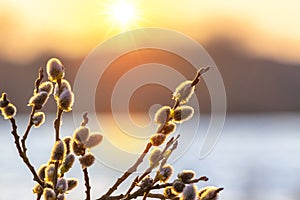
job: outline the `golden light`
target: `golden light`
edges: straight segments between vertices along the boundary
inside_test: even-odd
[[[111,2],[110,4],[106,4],[105,8],[104,14],[107,15],[109,22],[110,23],[112,27],[116,27],[116,24],[122,31],[137,27],[138,26],[138,22],[140,18],[140,13],[133,2],[132,1],[118,0],[120,1]]]
[[[114,19],[122,25],[125,25],[129,23],[135,16],[135,10],[133,6],[125,2],[120,2],[114,6],[112,11],[112,15]]]

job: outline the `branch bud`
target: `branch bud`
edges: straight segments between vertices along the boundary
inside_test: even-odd
[[[42,91],[47,93],[49,96],[53,91],[53,84],[51,82],[47,81],[46,81],[42,83],[41,84],[39,87],[38,92],[42,92]]]
[[[84,169],[91,166],[94,162],[95,160],[95,156],[94,158],[93,154],[89,153],[87,154],[86,154],[83,156],[79,158],[79,160],[83,169]]]
[[[181,106],[177,108],[176,108],[174,112],[174,116],[173,117],[175,122],[180,123],[181,123],[188,120],[192,117],[194,113],[194,109],[192,107],[188,106]]]
[[[65,178],[59,178],[57,181],[56,188],[59,193],[61,193],[61,194],[66,192],[68,188],[67,181]]]
[[[45,188],[43,194],[45,200],[56,200],[56,195],[53,189],[49,188]]]
[[[69,191],[73,189],[77,186],[78,182],[78,180],[73,178],[69,179],[67,179],[68,190],[67,188],[68,192]]]
[[[35,128],[36,126],[36,128],[43,124],[45,121],[45,116],[44,112],[37,112],[35,113],[34,114],[34,115],[32,119],[32,121],[34,125]]]
[[[69,171],[72,167],[74,163],[75,159],[75,158],[74,154],[68,154],[65,158],[62,164],[61,169],[60,168],[61,173],[65,173]]]
[[[154,118],[154,121],[159,124],[165,124],[167,121],[169,117],[171,112],[171,108],[168,106],[164,106],[159,109],[157,111]]]
[[[195,86],[191,86],[192,82],[193,81],[188,80],[183,82],[176,88],[176,89],[173,95],[173,99],[179,101],[180,104],[184,104],[187,103],[194,92],[195,88]]]
[[[180,200],[195,200],[196,198],[196,189],[194,185],[192,184],[190,184],[186,186],[185,187],[184,189],[181,197]]]
[[[58,142],[57,140],[52,150],[51,159],[53,161],[62,161],[64,159],[66,152],[66,150],[65,145],[63,141],[59,140]]]
[[[2,115],[3,115],[5,119],[10,119],[14,117],[16,113],[16,108],[13,104],[9,103],[6,107],[2,108]]]
[[[91,148],[96,146],[100,144],[103,138],[103,136],[99,134],[93,134],[92,136],[91,134],[85,144],[86,148]]]
[[[60,94],[58,99],[57,102],[57,103],[60,108],[61,109],[65,111],[66,112],[68,112],[72,110],[72,107],[74,103],[74,95],[72,91],[70,90],[65,90],[67,89],[63,90],[61,94]]]
[[[64,76],[64,67],[60,60],[56,58],[51,58],[47,63],[46,68],[49,80],[53,82],[57,82],[57,81],[62,79]]]
[[[218,197],[218,193],[224,189],[225,188],[218,188],[213,186],[210,186],[203,188],[199,190],[198,195],[199,200],[216,200]]]
[[[153,146],[159,146],[164,143],[165,139],[166,139],[166,135],[165,135],[161,133],[157,133],[155,134],[150,138],[150,142],[151,142]]]

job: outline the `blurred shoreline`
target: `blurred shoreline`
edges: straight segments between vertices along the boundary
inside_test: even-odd
[[[225,86],[227,98],[227,113],[252,112],[300,112],[300,95],[299,91],[300,79],[300,69],[299,64],[286,63],[266,58],[256,57],[245,52],[243,48],[232,42],[223,38],[216,38],[213,42],[203,45],[215,62],[222,76]],[[0,74],[0,92],[6,92],[11,100],[17,105],[19,112],[27,112],[26,104],[33,91],[33,85],[39,67],[45,67],[47,60],[51,57],[60,57],[66,68],[67,79],[73,84],[77,72],[84,58],[72,58],[64,55],[48,52],[36,57],[33,62],[16,64],[4,58],[0,58],[0,69],[3,71]],[[176,56],[176,62],[172,63],[172,56],[163,52],[145,51],[128,53],[125,57],[119,59],[107,69],[100,81],[98,87],[95,101],[103,101],[97,108],[97,112],[110,112],[110,99],[115,84],[122,75],[134,67],[144,63],[166,61],[170,67],[174,67],[189,79],[193,78],[194,73],[188,63],[182,62]],[[163,88],[140,86],[140,88],[135,94],[134,102],[130,106],[131,112],[145,112],[151,104],[156,103],[164,105],[172,104],[171,100],[170,102],[172,91],[167,91]],[[197,97],[202,112],[206,113],[210,113],[210,97],[205,84],[199,84],[196,90]],[[46,110],[51,111],[55,111],[55,103],[50,103]],[[146,95],[144,95],[146,91],[150,95],[160,93],[154,100]],[[122,67],[122,72],[120,66],[120,62]]]

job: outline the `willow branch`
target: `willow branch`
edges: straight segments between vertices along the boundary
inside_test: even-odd
[[[173,145],[170,150],[171,150],[171,153],[177,146],[177,141],[180,136],[179,134],[176,138],[172,137],[173,138],[170,138],[165,147],[158,158],[155,162],[155,163],[145,170],[145,171],[140,177],[136,177],[136,178],[131,185],[128,191],[127,191],[125,196],[128,196],[130,193],[139,182],[149,174],[151,173],[154,168],[162,159],[165,160],[164,163],[166,162],[167,159],[164,159],[164,156],[163,156],[168,149],[169,149],[171,145]],[[154,179],[154,183],[151,185],[153,185],[158,181],[156,181],[158,173],[157,175],[156,173],[156,178]],[[151,190],[149,190],[145,192],[147,193]],[[162,167],[164,164],[161,165],[161,166]],[[163,163],[163,161],[161,162]]]
[[[145,177],[153,171],[155,165],[149,167],[140,177],[135,177],[137,178],[133,181],[125,195],[122,194],[118,196],[113,197],[109,196],[116,190],[117,190],[118,186],[129,177],[132,173],[136,171],[137,168],[141,163],[148,152],[152,145],[149,141],[143,153],[144,154],[141,154],[137,161],[119,178],[117,180],[113,186],[101,197],[96,200],[105,200],[112,199],[112,200],[120,198],[124,199],[128,199],[135,198],[138,196],[144,196],[144,199],[148,196],[152,186],[157,182],[157,179],[158,173],[157,173],[155,178],[153,184],[145,189],[146,188],[141,188],[133,193],[134,194],[130,194],[130,193],[139,182]],[[156,163],[160,162],[162,159],[161,167],[165,164],[168,158],[164,158],[164,154],[170,147],[173,143],[173,146],[171,149],[171,153],[177,146],[177,142],[176,144],[174,144],[177,140],[179,136],[176,139],[172,138],[170,139],[165,148],[162,152],[160,156],[157,160]],[[196,75],[191,84],[191,86],[195,86],[200,80],[201,75],[208,71],[211,67],[206,67],[199,70],[198,70]],[[180,104],[180,103],[177,99],[174,103],[174,104],[172,109],[176,109]],[[158,130],[157,132],[160,132],[164,127],[165,126],[161,126]],[[170,117],[165,124],[170,120],[172,119]]]
[[[87,168],[84,168],[83,170],[85,183],[86,189],[85,194],[86,192],[86,200],[90,200],[91,199],[90,190],[91,192],[91,187],[89,181],[89,177]]]
[[[60,139],[60,130],[61,120],[63,112],[63,110],[59,108],[58,108],[57,112],[57,116],[54,122],[55,136],[55,141],[59,141]],[[59,161],[55,161],[54,166],[55,166],[54,171],[53,181],[53,185],[56,186],[57,183],[58,175]]]
[[[60,139],[60,130],[61,120],[63,112],[63,110],[59,108],[58,108],[57,112],[57,116],[54,122],[55,134],[55,141],[59,141]]]
[[[144,158],[149,151],[152,146],[152,144],[150,141],[146,146],[146,147],[143,152],[132,166],[119,178],[117,180],[111,188],[101,197],[96,200],[102,200],[107,199],[116,189],[117,191],[118,186],[124,181],[133,173],[136,171],[138,166],[142,163]]]
[[[146,193],[148,198],[149,197],[155,198],[151,192],[150,191],[157,189],[162,189],[173,185],[173,183],[165,183],[163,184],[157,184],[153,186],[138,189],[138,190],[131,194],[126,196],[126,198],[122,198],[122,199],[127,200],[134,199],[140,196],[145,196],[145,192]],[[187,182],[187,184],[196,183],[200,181],[207,181],[208,179],[208,178],[204,176],[196,179],[193,179]],[[110,200],[116,200],[116,198],[114,197],[110,198],[108,199]]]
[[[160,169],[165,165],[169,157],[170,156],[164,156],[164,154],[168,149],[170,152],[170,154],[177,148],[178,144],[178,140],[177,140],[180,136],[179,134],[175,139],[170,142],[168,142],[165,148],[161,154],[161,161],[160,165],[159,170],[158,169],[151,185],[152,186],[158,182],[159,180]],[[147,198],[149,193],[152,188],[150,188],[144,192],[144,195],[143,200],[147,200],[145,199]]]
[[[23,136],[21,141],[22,145],[22,148],[25,155],[27,150],[26,144],[26,140],[33,125],[33,121],[32,119],[36,110],[35,106],[33,106],[31,112],[29,119],[29,121],[25,132]],[[35,89],[34,93],[38,93],[38,90],[41,83],[44,77],[43,70],[43,68],[40,68],[39,70],[39,74],[37,79],[35,81]]]
[[[22,145],[22,148],[25,155],[27,150],[26,144],[26,140],[33,125],[33,123],[32,119],[36,110],[34,105],[32,108],[32,109],[29,119],[29,121],[25,132],[23,136],[21,141]]]
[[[151,198],[162,199],[160,200],[165,200],[166,198],[163,194],[159,194],[149,193],[147,197]]]
[[[36,172],[36,171],[26,155],[22,150],[22,148],[20,144],[20,138],[17,132],[17,126],[14,118],[11,118],[10,121],[12,125],[12,130],[11,132],[14,137],[14,142],[18,151],[20,157],[21,157],[23,161],[29,169],[33,176],[33,180],[37,182],[37,183],[43,187],[44,187],[44,183],[38,176]]]
[[[209,180],[208,177],[204,176],[200,177],[196,179],[193,179],[187,182],[190,184],[193,183],[196,183],[200,181],[208,181]]]
[[[163,184],[157,184],[153,186],[152,186],[150,190],[160,189],[165,188],[169,186],[171,186],[174,184],[172,183],[165,183]],[[194,179],[187,181],[187,184],[198,183],[200,181],[208,181],[208,178],[205,176],[201,176],[203,177],[200,177],[196,179]]]
[[[149,193],[148,196],[150,198],[156,198],[164,200],[166,199],[163,194],[161,194]],[[127,200],[129,198],[124,198],[124,196],[125,195],[121,194],[117,196],[111,196],[106,199],[109,200],[118,200],[122,199],[126,200],[125,199]],[[130,198],[133,199],[131,198],[136,198],[140,196],[143,196],[141,195],[133,195],[136,197],[131,196]]]
[[[89,177],[88,171],[87,167],[83,169],[82,169],[84,176],[86,191],[85,190],[86,195],[86,199],[84,200],[90,200],[91,198],[91,187]],[[81,123],[81,126],[86,126],[89,120],[87,111],[86,113],[83,114],[83,119]],[[83,156],[84,156],[86,150],[84,150],[84,152],[80,155]]]
[[[167,143],[165,147],[158,158],[154,164],[147,169],[146,170],[139,178],[138,182],[137,183],[139,182],[149,174],[150,174],[156,165],[157,164],[163,159],[163,156],[168,149],[169,149],[172,144],[177,141],[180,136],[181,135],[177,135],[176,138],[172,137]]]

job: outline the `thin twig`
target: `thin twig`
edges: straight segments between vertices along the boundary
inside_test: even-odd
[[[87,112],[83,114],[83,121],[81,122],[81,126],[86,126],[87,122],[88,124],[89,118],[87,117],[88,113]]]
[[[119,195],[115,196],[111,196],[107,197],[107,200],[127,200],[129,199],[122,194]],[[165,195],[159,194],[149,193],[148,196],[150,198],[158,198],[163,200],[167,199],[163,196]],[[133,195],[135,196],[130,196],[130,199],[137,198],[139,196],[143,196],[141,195]],[[143,192],[138,192],[139,194]]]
[[[180,101],[177,99],[176,99],[172,108],[174,110],[180,105]]]
[[[115,196],[110,196],[106,197],[106,200],[120,200],[120,199],[124,200],[125,199],[125,195],[124,194],[120,194]]]
[[[201,75],[202,75],[207,72],[210,68],[208,65],[207,67],[203,67],[198,70],[196,75],[191,84],[191,86],[195,86],[200,80]]]
[[[159,163],[163,158],[163,156],[165,153],[174,142],[178,140],[177,139],[181,136],[179,135],[177,136],[175,137],[177,138],[171,137],[173,138],[170,138],[165,147],[158,158],[157,159],[153,164],[152,166],[151,166],[147,169],[146,170],[139,178],[138,183],[149,174],[150,174],[158,162]]]
[[[163,184],[157,184],[153,186],[150,186],[145,188],[141,188],[136,191],[133,193],[129,195],[124,198],[122,196],[123,200],[127,200],[134,199],[140,196],[144,196],[146,192],[147,194],[148,192],[147,197],[151,197],[149,196],[150,194],[152,198],[156,198],[149,192],[152,190],[158,189],[162,189],[173,185],[173,183],[165,183]],[[196,179],[193,179],[187,182],[188,184],[192,183],[196,183],[200,181],[207,181],[208,179],[208,178],[204,176]],[[120,196],[116,196],[108,199],[109,200],[114,200],[119,199]]]
[[[55,134],[55,141],[61,140],[60,139],[60,135],[59,137],[60,132],[60,128],[61,120],[63,112],[62,108],[61,110],[58,104],[57,106],[57,114],[56,118],[54,122]],[[57,82],[59,90],[60,92],[61,84],[61,79],[60,79],[58,80],[57,81]]]
[[[55,136],[55,141],[59,141],[60,139],[60,127],[62,115],[63,114],[63,110],[59,108],[57,110],[57,116],[54,122]],[[58,176],[59,161],[57,161],[53,164],[55,165],[54,172],[53,183],[54,187],[56,187]],[[56,194],[57,192],[55,188]]]
[[[90,190],[91,192],[91,187],[89,181],[89,177],[87,168],[84,168],[83,170],[85,183],[86,189],[85,194],[86,192],[86,200],[90,200],[91,199]]]
[[[33,106],[31,112],[29,119],[29,121],[25,132],[23,136],[21,141],[22,145],[22,148],[25,155],[27,150],[26,144],[26,140],[33,125],[33,121],[32,119],[34,115],[36,110],[35,106]],[[39,72],[38,77],[35,81],[35,89],[34,93],[38,93],[38,90],[41,83],[44,77],[43,70],[43,68],[39,68]]]
[[[160,162],[163,158],[163,155],[174,142],[178,139],[180,135],[178,135],[174,140],[174,137],[170,138],[165,147],[161,153],[161,156],[159,157],[158,158],[154,164],[147,169],[146,170],[141,176],[137,176],[133,182],[132,183],[128,190],[125,194],[125,196],[128,196],[130,193],[139,182],[145,177],[149,174],[150,174],[152,170],[153,170],[156,165],[156,163]],[[109,196],[104,197],[106,198]]]
[[[14,118],[11,118],[10,121],[12,125],[12,130],[11,132],[14,137],[14,142],[18,151],[19,155],[22,159],[31,172],[33,176],[33,180],[37,182],[40,186],[44,187],[44,183],[38,176],[35,169],[34,168],[30,162],[27,156],[23,152],[20,143],[20,138],[17,132],[17,126]]]
[[[86,189],[85,194],[86,192],[86,199],[84,200],[90,200],[91,198],[91,187],[89,177],[88,171],[87,167],[83,169],[82,169],[84,176],[85,183]],[[88,113],[87,112],[83,114],[83,119],[81,123],[81,126],[86,126],[89,120],[88,115],[87,117]],[[82,156],[84,156],[86,152],[84,151],[86,151],[85,149],[81,155]]]
[[[53,182],[54,190],[57,195],[58,193],[58,192],[56,188],[58,177],[58,171],[59,165],[59,161],[55,161],[54,163],[54,167]]]
[[[172,147],[168,150],[170,151],[169,155],[170,154],[177,148],[178,144],[178,140],[176,139],[178,139],[180,135],[179,134],[172,144]],[[166,164],[166,163],[169,157],[170,156],[164,156],[161,162],[159,170],[160,169]]]
[[[167,159],[164,159],[164,155],[167,150],[169,149],[171,145],[173,145],[171,149],[171,153],[177,146],[177,141],[180,136],[181,135],[177,135],[176,138],[172,137],[173,138],[170,138],[160,155],[153,164],[148,168],[145,171],[140,177],[136,177],[139,179],[137,180],[135,180],[135,184],[132,184],[130,188],[130,190],[128,190],[125,196],[129,196],[130,194],[130,193],[139,182],[149,174],[150,174],[155,167],[162,159],[165,160],[164,163],[166,162]],[[157,176],[158,176],[158,172],[157,172],[153,182],[151,186],[149,188],[148,186],[148,190],[146,190],[144,189],[143,195],[144,193],[144,199],[146,198],[151,189],[151,187],[152,186],[158,181]],[[162,166],[161,164],[161,166],[160,169]]]
[[[128,200],[137,198],[139,196],[144,196],[144,194],[147,188],[148,190],[148,187],[147,187],[145,188],[141,188],[133,193],[127,196],[122,200]]]
[[[63,110],[59,108],[58,108],[57,112],[57,116],[54,122],[55,134],[55,141],[59,141],[60,139],[60,128],[61,120],[63,112]]]
[[[143,199],[141,200],[146,200],[149,193],[149,191],[145,191],[143,197]]]
[[[149,193],[147,192],[150,191],[152,187],[150,186],[146,186],[148,187],[138,189],[138,190],[122,199],[123,200],[127,200],[134,199],[140,196],[141,196],[145,197],[145,193]]]
[[[35,200],[40,200],[42,196],[43,193],[41,192],[40,191],[37,195],[37,199]]]
[[[168,187],[173,185],[173,183],[166,183],[162,184],[157,184],[151,187],[151,190],[160,189]],[[196,179],[193,179],[189,181],[187,181],[187,184],[196,183],[198,183],[200,181],[208,181],[208,178],[205,176],[203,176]]]
[[[32,108],[32,109],[29,119],[29,121],[25,132],[23,136],[21,141],[22,145],[22,148],[25,155],[27,150],[26,144],[26,140],[33,125],[33,123],[32,119],[36,110],[34,105]]]
[[[134,188],[138,183],[140,179],[139,180],[139,176],[137,176],[134,180],[129,188],[125,194],[125,196],[129,195]]]
[[[39,75],[35,82],[35,93],[38,93],[39,86],[41,82],[44,77],[43,70],[42,66],[40,69],[39,67]]]
[[[147,197],[151,198],[162,199],[160,200],[164,200],[167,198],[162,194],[157,194],[149,193]]]
[[[166,183],[162,184],[157,184],[151,187],[151,190],[160,189],[168,187],[173,185],[173,183]]]
[[[199,178],[188,181],[189,184],[194,183],[196,183],[200,181],[208,181],[209,180],[208,177],[204,176],[200,177]]]
[[[152,144],[150,141],[146,146],[143,152],[132,166],[119,178],[117,180],[111,188],[101,197],[96,200],[102,200],[106,199],[117,189],[119,185],[129,177],[132,173],[136,171],[138,166],[142,163],[144,158],[149,151],[152,146]]]
[[[167,157],[163,157],[161,162],[160,165],[159,170],[156,171],[156,175],[155,176],[152,185],[151,183],[151,188],[149,188],[146,192],[145,190],[144,198],[142,199],[146,200],[147,197],[149,193],[152,188],[153,185],[156,184],[159,180],[160,169],[162,169],[162,168],[166,163],[169,157],[168,155]],[[178,139],[180,135],[178,135],[176,139],[172,141],[174,142],[170,143],[168,148],[165,148],[165,152],[171,145],[172,143],[172,147],[169,149],[170,153],[170,154],[176,149],[178,145],[178,141],[177,138]],[[160,154],[162,155],[165,153]]]

